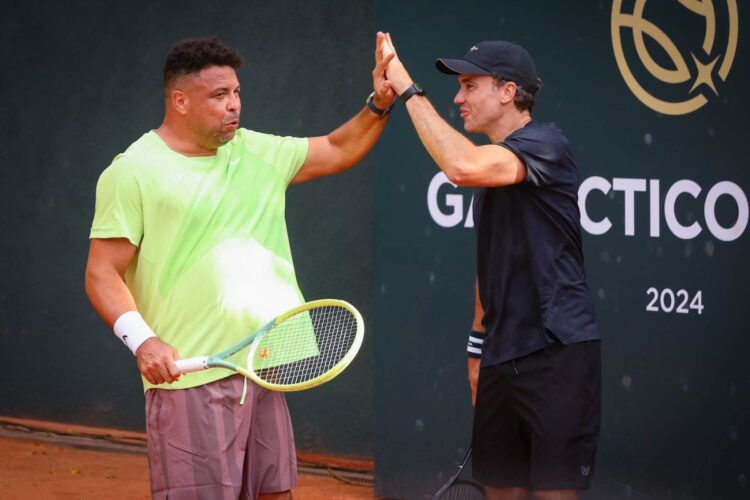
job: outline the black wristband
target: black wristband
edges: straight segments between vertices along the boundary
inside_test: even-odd
[[[486,337],[486,333],[472,330],[469,337],[467,345],[467,356],[471,358],[481,358],[483,344]]]
[[[369,109],[374,113],[380,117],[383,117],[389,114],[394,104],[385,109],[381,109],[376,106],[373,101],[374,99],[374,91],[367,97],[366,103]]]
[[[419,95],[425,95],[422,85],[418,83],[413,82],[411,86],[409,87],[399,96],[404,106],[408,100],[413,96],[418,94]]]

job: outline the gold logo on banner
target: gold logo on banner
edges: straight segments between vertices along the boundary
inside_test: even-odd
[[[611,37],[616,61],[625,82],[638,99],[650,108],[660,113],[671,115],[681,115],[693,112],[706,104],[711,96],[718,96],[716,77],[726,82],[736,53],[738,34],[738,14],[736,0],[725,0],[728,20],[727,30],[717,37],[717,21],[713,0],[678,0],[683,7],[704,19],[705,29],[701,46],[685,57],[673,40],[655,24],[643,17],[646,0],[635,0],[632,14],[622,12],[622,0],[613,0],[611,16]],[[656,97],[644,88],[630,69],[623,48],[621,34],[627,27],[631,30],[635,51],[642,65],[654,79],[675,89],[671,94],[684,96],[673,101]],[[647,47],[646,37],[658,44],[671,63],[671,67],[664,67],[653,58]],[[652,85],[648,86],[653,93],[660,85]]]

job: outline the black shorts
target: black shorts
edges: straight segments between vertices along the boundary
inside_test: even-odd
[[[587,489],[593,475],[601,412],[601,358],[599,341],[586,341],[565,346],[558,343],[523,357],[497,365],[480,369],[472,438],[473,454],[472,464],[474,478],[487,486],[500,488],[521,487],[533,490],[562,489]]]

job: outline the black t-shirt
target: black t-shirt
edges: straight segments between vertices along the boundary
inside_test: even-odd
[[[585,279],[579,212],[577,201],[578,178],[576,165],[568,142],[556,124],[532,122],[513,132],[500,145],[515,153],[527,167],[527,178],[521,183],[503,187],[476,189],[473,210],[477,234],[478,272],[480,299],[485,311],[483,322],[488,334],[483,347],[482,366],[489,366],[520,357],[543,348],[556,341],[566,344],[600,338],[589,291]]]

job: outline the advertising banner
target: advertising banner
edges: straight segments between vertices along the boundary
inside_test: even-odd
[[[578,193],[588,281],[603,337],[603,413],[595,478],[587,498],[745,498],[749,490],[750,375],[746,283],[749,278],[748,197],[750,178],[746,164],[749,68],[743,33],[750,19],[736,0],[694,1],[615,0],[611,2],[415,2],[407,10],[398,2],[376,2],[376,27],[391,32],[396,48],[414,80],[422,83],[435,108],[455,128],[464,131],[453,97],[458,88],[456,78],[436,72],[434,61],[437,57],[459,58],[478,41],[496,39],[517,41],[531,53],[543,83],[532,118],[557,123],[570,141],[578,163],[580,186]],[[376,462],[379,494],[411,498],[430,494],[452,473],[469,443],[472,413],[466,376],[465,345],[471,325],[475,271],[475,240],[471,202],[474,190],[453,185],[426,154],[403,107],[395,110],[384,148],[379,149],[375,191],[377,345],[376,350]],[[486,143],[485,137],[469,136],[476,143]]]

